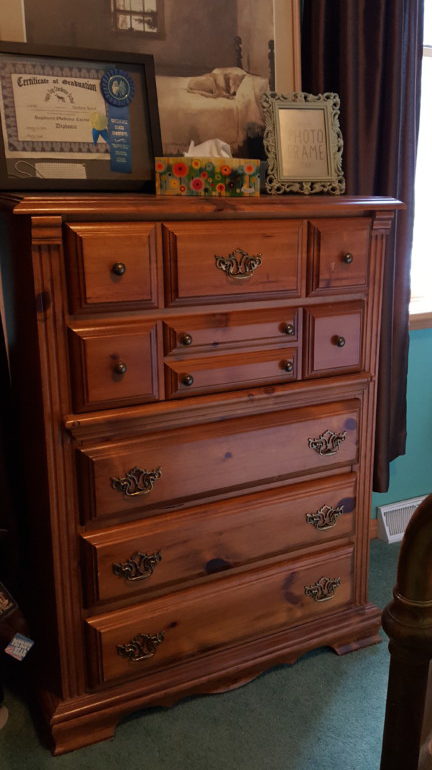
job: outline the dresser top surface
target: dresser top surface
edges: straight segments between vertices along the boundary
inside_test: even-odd
[[[83,218],[87,220],[104,218],[125,219],[196,219],[289,218],[339,216],[363,216],[375,212],[386,212],[406,208],[402,202],[390,197],[366,196],[331,196],[327,195],[309,196],[288,195],[282,196],[264,195],[258,198],[178,197],[123,193],[47,193],[43,194],[1,193],[0,198],[0,209],[8,209],[15,214],[37,216],[58,216],[70,219]]]

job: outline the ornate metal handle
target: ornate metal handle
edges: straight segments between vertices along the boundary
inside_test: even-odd
[[[256,268],[262,264],[262,254],[250,255],[242,249],[237,248],[226,257],[215,256],[216,267],[226,273],[228,277],[236,279],[247,279],[252,276]]]
[[[321,577],[317,582],[309,586],[304,587],[304,594],[317,602],[321,602],[329,600],[334,597],[336,588],[341,585],[341,578],[337,578]]]
[[[340,433],[336,433],[330,430],[326,430],[317,438],[308,438],[308,446],[314,450],[319,454],[324,456],[333,455],[339,450],[341,444],[346,438],[346,430]]]
[[[118,276],[123,276],[126,271],[126,266],[123,262],[114,263],[111,269],[112,273],[113,273]]]
[[[286,372],[291,373],[293,372],[294,366],[293,361],[291,360],[286,360],[281,362],[281,366]]]
[[[290,336],[294,336],[295,334],[295,327],[293,323],[284,323],[281,328],[281,331],[286,334]]]
[[[181,379],[181,383],[186,386],[190,386],[194,383],[194,379],[192,375],[188,374],[184,375],[183,375]]]
[[[353,255],[350,253],[346,253],[343,257],[343,262],[347,264],[351,264],[353,261]]]
[[[121,361],[118,361],[113,367],[113,371],[117,374],[122,376],[126,374],[128,369],[127,364]]]
[[[192,336],[189,334],[182,334],[179,339],[180,343],[185,346],[188,346],[192,344],[193,340]]]
[[[344,347],[346,343],[346,339],[342,336],[335,336],[333,339],[335,345],[340,348]]]
[[[134,467],[127,472],[123,478],[111,478],[112,487],[127,496],[133,496],[149,494],[152,490],[155,482],[162,477],[161,467],[151,471],[144,470],[138,467]]]
[[[112,568],[114,575],[125,579],[129,582],[137,582],[149,578],[153,573],[156,566],[162,559],[161,553],[145,554],[140,552],[136,552],[126,561],[122,563],[113,563]]]
[[[306,522],[312,525],[318,530],[322,531],[330,529],[334,527],[338,518],[343,514],[344,510],[343,506],[339,506],[335,508],[328,505],[324,505],[314,513],[310,513],[306,514]]]
[[[159,646],[164,639],[163,631],[156,634],[139,634],[130,641],[123,644],[117,645],[117,653],[121,656],[126,658],[132,662],[140,662],[148,659],[154,656]]]

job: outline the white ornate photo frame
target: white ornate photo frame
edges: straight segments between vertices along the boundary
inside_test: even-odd
[[[267,157],[267,166],[266,189],[271,194],[281,194],[287,192],[308,194],[319,193],[342,194],[345,190],[345,181],[342,168],[343,141],[339,123],[340,103],[339,96],[333,92],[315,95],[297,91],[290,96],[268,92],[261,97],[265,118],[264,144]]]

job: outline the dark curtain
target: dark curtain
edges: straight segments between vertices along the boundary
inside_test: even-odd
[[[340,122],[344,140],[343,164],[348,194],[393,196],[407,203],[407,210],[398,214],[388,245],[383,303],[374,478],[374,491],[387,491],[389,483],[389,462],[405,452],[406,430],[406,379],[407,375],[409,280],[413,217],[414,178],[418,129],[423,26],[423,0],[304,0],[302,30],[302,88],[309,93],[337,92],[341,99]]]
[[[15,531],[15,525],[12,504],[12,496],[10,472],[11,458],[9,452],[12,430],[11,398],[8,363],[3,325],[0,315],[0,581],[8,579],[11,569],[11,530]]]

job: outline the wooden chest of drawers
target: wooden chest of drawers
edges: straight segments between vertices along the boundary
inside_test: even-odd
[[[390,199],[284,197],[247,200],[165,199],[135,195],[3,196],[3,270],[13,378],[21,417],[23,505],[30,541],[33,620],[40,698],[56,754],[108,737],[122,716],[146,705],[167,705],[188,694],[229,689],[277,663],[290,662],[314,646],[331,645],[339,654],[378,641],[379,611],[367,601],[369,514],[381,287],[385,242],[398,202]]]

